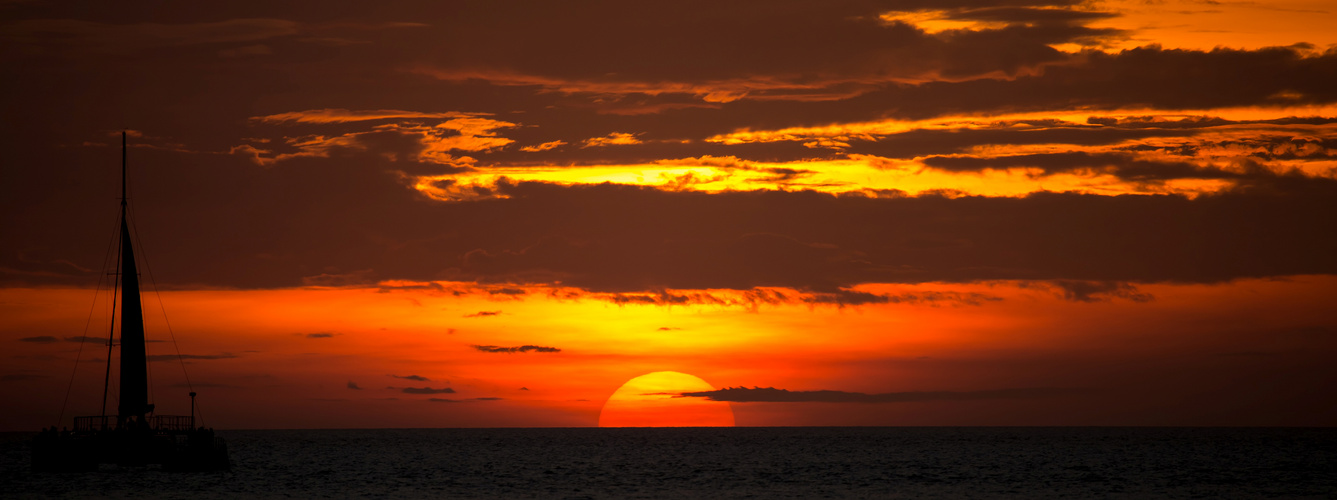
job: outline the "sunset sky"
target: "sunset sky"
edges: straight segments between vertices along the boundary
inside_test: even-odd
[[[629,415],[655,405],[658,425],[682,424],[697,414],[742,426],[876,425],[1337,425],[1337,5],[1329,0],[968,0],[672,2],[388,2],[90,3],[0,2],[0,117],[0,395],[6,402],[0,430],[32,430],[99,411],[107,360],[109,252],[119,219],[120,131],[129,134],[130,204],[146,290],[144,295],[153,400],[160,413],[185,414],[193,387],[206,423],[217,428],[595,426],[610,395]]]

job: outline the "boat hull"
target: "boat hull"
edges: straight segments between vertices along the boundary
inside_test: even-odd
[[[94,471],[104,464],[128,467],[160,465],[164,471],[191,472],[226,471],[231,469],[225,441],[208,430],[199,430],[182,433],[163,433],[143,434],[112,430],[87,433],[66,433],[44,432],[33,440],[32,469],[38,472],[79,472]]]

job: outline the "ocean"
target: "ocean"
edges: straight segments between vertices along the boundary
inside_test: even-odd
[[[471,429],[291,430],[218,431],[228,442],[234,469],[215,473],[169,473],[154,469],[105,467],[97,472],[76,474],[35,474],[29,470],[29,433],[0,433],[0,496],[7,498],[90,497],[236,498],[862,498],[1337,498],[1337,429],[1273,428],[998,428],[847,427],[841,428]]]

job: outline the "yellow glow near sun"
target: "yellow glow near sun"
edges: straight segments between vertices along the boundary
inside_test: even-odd
[[[711,401],[704,398],[679,396],[683,392],[714,391],[714,387],[699,377],[674,371],[659,371],[633,378],[621,386],[607,401],[600,412],[598,427],[660,427],[735,426],[731,405],[727,402]]]
[[[919,130],[963,131],[978,130],[1040,131],[1052,129],[1100,129],[1105,121],[1135,120],[1142,127],[1172,126],[1179,121],[1208,117],[1242,121],[1268,120],[1286,117],[1327,116],[1337,113],[1337,105],[1223,108],[1211,110],[1122,110],[1118,113],[1081,110],[1062,112],[1003,114],[989,117],[951,116],[919,121],[888,120],[769,130],[742,130],[706,138],[706,142],[728,145],[749,143],[800,142],[832,158],[769,162],[750,161],[733,156],[708,156],[671,159],[635,164],[543,165],[476,165],[468,172],[410,178],[410,182],[419,193],[436,200],[454,202],[506,197],[499,188],[500,183],[539,182],[567,185],[617,184],[643,186],[670,191],[718,192],[764,190],[810,190],[828,193],[861,193],[870,197],[916,195],[937,190],[984,196],[1021,196],[1040,191],[1116,194],[1184,194],[1190,197],[1226,189],[1233,185],[1227,180],[1182,179],[1158,183],[1116,178],[1101,166],[1047,174],[1039,169],[1022,167],[959,171],[929,168],[921,157],[899,158],[844,151],[852,141],[877,141],[889,136]],[[1064,144],[977,144],[961,152],[981,157],[1080,151],[1095,153],[1136,150],[1138,146],[1193,146],[1208,154],[1215,150],[1212,141],[1230,144],[1233,138],[1254,136],[1263,131],[1276,135],[1309,136],[1333,128],[1329,125],[1244,123],[1207,126],[1192,138],[1136,138],[1113,144],[1094,145]],[[1331,163],[1307,158],[1279,161],[1287,169],[1322,177],[1335,176]],[[1198,159],[1203,166],[1220,166],[1249,151],[1230,150]],[[1159,153],[1142,153],[1146,160]]]

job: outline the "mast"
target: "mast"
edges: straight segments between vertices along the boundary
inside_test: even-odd
[[[126,176],[126,133],[122,131],[122,173],[120,274],[121,282],[121,352],[118,424],[133,416],[140,421],[153,408],[148,403],[147,365],[142,308],[138,275],[128,223]]]

